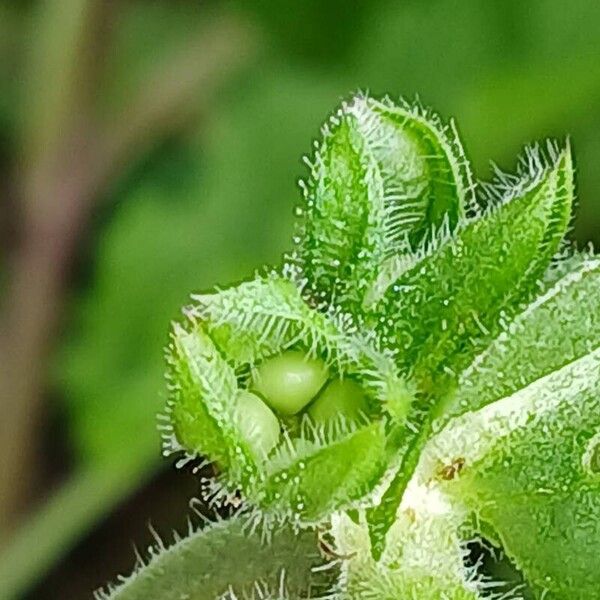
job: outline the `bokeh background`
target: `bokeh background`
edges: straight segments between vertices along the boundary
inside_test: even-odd
[[[0,14],[0,599],[90,599],[92,590],[134,566],[134,544],[142,551],[152,540],[150,524],[166,539],[174,528],[185,528],[197,482],[191,474],[161,457],[155,418],[164,401],[162,354],[169,323],[192,291],[236,281],[264,263],[275,263],[289,244],[298,178],[306,174],[300,157],[309,151],[325,116],[353,89],[419,98],[446,116],[455,116],[479,179],[491,177],[490,160],[510,171],[524,142],[570,135],[577,159],[579,208],[572,235],[580,246],[600,241],[600,3],[596,0],[389,0],[350,2],[339,0],[241,0],[228,2],[180,0],[2,0]]]

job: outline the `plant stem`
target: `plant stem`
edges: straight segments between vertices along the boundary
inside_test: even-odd
[[[39,84],[41,94],[49,88],[57,113],[48,115],[48,107],[38,105],[31,118],[41,127],[38,133],[30,123],[23,133],[27,162],[21,189],[21,231],[9,265],[7,287],[0,310],[0,403],[3,415],[0,425],[0,540],[5,538],[26,495],[35,453],[36,431],[44,381],[45,363],[53,333],[60,317],[68,273],[79,242],[102,193],[122,172],[166,135],[195,117],[226,78],[250,57],[253,38],[245,24],[232,17],[213,18],[212,28],[201,31],[155,69],[130,105],[120,110],[102,128],[90,110],[83,110],[75,100],[61,91],[60,98],[55,98],[55,82]],[[53,34],[47,44],[57,52],[52,70],[74,72],[77,53],[56,49],[57,41]],[[83,0],[72,0],[81,4],[76,13],[82,15],[78,22],[67,19],[66,28],[84,30],[88,25]],[[77,98],[83,89],[88,97],[91,82],[82,87],[73,84],[82,77],[73,75],[63,82]],[[68,38],[76,48],[82,44],[83,32],[71,32]],[[54,21],[69,10],[54,1]],[[48,65],[46,58],[40,53],[36,74]],[[72,114],[64,110],[63,103],[78,107]]]

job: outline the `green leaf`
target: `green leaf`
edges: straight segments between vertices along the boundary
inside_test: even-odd
[[[596,568],[600,549],[600,469],[597,461],[600,448],[600,350],[597,349],[516,392],[511,396],[454,420],[430,444],[423,458],[424,471],[435,472],[436,466],[461,457],[463,464],[459,477],[446,486],[457,502],[463,502],[479,519],[493,528],[505,551],[541,598],[576,600],[595,597],[600,586],[600,571]]]
[[[269,475],[260,493],[259,503],[267,508],[275,507],[278,514],[289,514],[291,518],[307,522],[318,522],[336,510],[349,507],[370,494],[381,479],[387,467],[386,437],[383,424],[377,422],[337,436],[324,429],[316,433],[313,440],[295,439],[267,464]]]
[[[233,471],[232,476],[242,477],[245,481],[249,474],[255,474],[256,468],[250,441],[244,438],[236,413],[238,391],[237,380],[234,370],[221,356],[210,337],[199,324],[192,323],[187,329],[178,324],[174,325],[171,343],[167,350],[168,377],[170,392],[170,400],[167,408],[168,416],[176,442],[170,439],[171,427],[167,425],[167,449],[177,450],[182,447],[189,452],[206,455],[224,467]]]
[[[446,391],[448,375],[475,354],[478,347],[500,327],[501,317],[506,317],[537,290],[540,279],[558,248],[568,224],[573,198],[573,170],[570,152],[568,148],[556,157],[552,165],[544,168],[538,153],[529,154],[530,167],[537,165],[541,169],[533,178],[510,190],[504,201],[485,215],[470,222],[402,272],[377,304],[377,309],[386,315],[377,322],[387,343],[402,350],[397,357],[404,370],[412,372],[425,393],[424,401],[416,405],[416,427],[404,431],[410,440],[395,476],[380,503],[369,512],[374,556],[382,552],[385,536],[394,519],[403,494],[417,464],[422,449],[433,429],[434,422],[443,415],[450,400]]]
[[[455,127],[443,124],[437,116],[403,102],[397,106],[388,99],[381,101],[359,95],[343,105],[324,128],[311,165],[310,177],[304,187],[305,199],[297,236],[299,247],[294,258],[316,299],[330,301],[349,302],[348,306],[359,307],[380,262],[389,255],[409,252],[443,226],[453,230],[465,213],[465,204],[472,201],[471,175]]]
[[[315,576],[312,569],[321,563],[318,553],[316,535],[310,531],[295,532],[288,528],[277,531],[267,544],[258,532],[248,533],[241,518],[235,518],[230,520],[219,522],[195,532],[166,549],[161,542],[152,552],[148,563],[141,566],[118,586],[105,592],[97,592],[96,600],[180,600],[187,598],[197,600],[217,600],[222,597],[249,598],[256,594],[281,593],[290,598],[309,596],[311,591],[326,590],[327,581],[323,575]]]
[[[428,412],[421,410],[413,421],[393,429],[389,437],[395,441],[394,446],[398,448],[395,459],[398,465],[386,489],[378,503],[367,509],[367,521],[369,525],[369,531],[372,555],[375,560],[379,560],[386,547],[387,535],[396,519],[397,512],[408,484],[418,464],[420,455],[432,430],[433,418],[438,414],[439,406]]]
[[[442,371],[454,370],[468,363],[476,351],[479,339],[487,339],[499,329],[501,315],[512,312],[536,292],[539,280],[557,251],[568,226],[573,200],[573,167],[569,147],[554,157],[550,165],[545,165],[539,153],[532,151],[528,156],[528,169],[533,173],[515,187],[511,181],[502,201],[483,215],[462,225],[454,235],[432,245],[419,260],[404,261],[393,276],[387,277],[393,281],[373,309],[385,317],[379,320],[379,329],[389,345],[400,350],[399,359],[401,366],[425,384]]]
[[[461,375],[451,413],[456,414],[480,408],[489,403],[508,396],[532,382],[583,356],[600,345],[600,260],[592,257],[581,257],[576,265],[551,286],[549,290],[531,304],[508,325],[505,329]]]
[[[344,325],[352,326],[351,322],[344,323],[343,318],[339,313],[330,319],[307,304],[294,283],[275,273],[208,294],[193,295],[195,304],[192,310],[194,315],[205,322],[208,331],[224,354],[238,367],[248,364],[252,365],[295,345],[302,344],[312,354],[324,357],[328,362],[332,362],[339,352],[339,347],[349,344],[350,334],[343,330]],[[335,317],[340,317],[338,323],[333,322]]]

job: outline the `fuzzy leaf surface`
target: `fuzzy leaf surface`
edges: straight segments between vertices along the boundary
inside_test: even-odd
[[[390,540],[382,557],[376,561],[371,555],[368,527],[363,521],[353,522],[344,514],[332,518],[337,553],[349,557],[342,565],[342,578],[347,584],[345,599],[352,600],[477,600],[481,598],[477,591],[475,573],[464,566],[465,549],[456,522],[462,515],[452,513],[439,497],[427,498],[433,493],[420,491],[412,492],[412,502],[406,504],[390,531]]]
[[[600,584],[600,572],[597,567],[600,554],[600,382],[600,350],[596,350],[517,391],[511,396],[453,420],[430,444],[424,455],[425,471],[436,472],[436,465],[454,461],[459,456],[464,463],[459,477],[446,485],[456,500],[463,503],[496,533],[502,546],[540,598],[562,600],[577,600],[596,597]]]
[[[296,533],[286,528],[275,533],[269,543],[263,540],[259,533],[244,532],[243,521],[239,518],[233,518],[195,532],[167,548],[161,547],[153,551],[148,563],[138,569],[117,587],[109,591],[96,593],[96,600],[183,600],[217,600],[229,593],[238,598],[254,598],[264,590],[283,592],[293,598],[310,597],[326,591],[327,582],[322,576],[317,580],[311,570],[321,562],[317,549],[316,534],[308,531]]]
[[[455,370],[473,357],[479,339],[488,337],[498,329],[500,317],[531,297],[537,290],[537,284],[557,250],[568,226],[573,200],[573,167],[569,149],[559,154],[551,165],[541,170],[532,182],[514,190],[511,196],[482,216],[463,225],[455,235],[436,245],[415,263],[401,268],[394,282],[376,305],[376,310],[386,318],[380,319],[380,329],[390,345],[400,350],[400,360],[403,367],[413,372],[418,379],[430,381],[441,368]]]
[[[311,174],[305,186],[305,204],[301,211],[303,218],[299,225],[297,262],[317,299],[334,300],[356,308],[382,260],[391,254],[409,252],[444,224],[453,230],[462,216],[472,193],[471,177],[462,147],[455,130],[421,108],[404,103],[396,105],[389,100],[380,101],[364,96],[357,96],[339,109],[324,128],[311,165]]]
[[[271,472],[262,490],[263,502],[267,507],[271,505],[278,506],[303,521],[316,522],[341,508],[347,508],[353,501],[357,501],[370,494],[385,472],[387,464],[385,431],[382,423],[377,422],[332,440],[324,440],[320,442],[299,444],[286,451],[283,456],[275,457],[270,466]]]
[[[369,512],[374,555],[380,554],[404,492],[435,421],[442,416],[448,402],[443,389],[448,383],[448,376],[473,357],[477,349],[499,329],[501,317],[508,315],[535,293],[540,279],[558,248],[568,225],[573,199],[573,168],[569,148],[557,156],[553,165],[541,171],[534,180],[485,215],[468,223],[400,275],[377,304],[379,328],[387,343],[400,350],[399,361],[405,371],[412,372],[427,398],[419,416],[421,423],[406,433],[412,440],[395,476],[380,503]]]
[[[237,366],[256,363],[300,343],[313,355],[322,354],[327,361],[335,360],[340,345],[346,344],[349,337],[343,329],[322,313],[315,310],[307,304],[294,283],[276,273],[272,273],[211,294],[194,295],[193,313],[204,321],[209,332],[223,353]],[[351,328],[348,333],[355,332]]]
[[[457,394],[451,413],[456,414],[480,408],[494,401],[508,396],[536,380],[587,354],[600,346],[600,260],[591,257],[581,259],[577,265],[564,275],[544,294],[520,313],[475,361],[460,375]]]
[[[234,481],[242,474],[241,483],[249,498],[263,508],[279,514],[293,513],[296,519],[313,522],[338,508],[347,506],[371,492],[385,471],[389,450],[383,424],[380,420],[357,430],[344,430],[343,422],[328,426],[306,439],[286,439],[274,449],[274,456],[264,464],[254,465],[239,448],[245,451],[244,441],[227,421],[232,409],[223,399],[238,391],[234,367],[242,370],[276,353],[300,344],[309,354],[324,358],[335,376],[357,375],[370,399],[371,414],[380,416],[388,408],[397,419],[409,410],[411,397],[389,354],[377,350],[343,314],[324,314],[309,306],[294,283],[276,274],[271,274],[210,295],[196,296],[193,314],[202,324],[189,340],[184,333],[174,338],[183,349],[173,363],[179,368],[172,376],[172,387],[177,393],[171,411],[178,440],[190,452],[205,452],[211,459],[227,450],[230,463],[244,461],[230,479]],[[222,437],[207,451],[213,428]],[[222,392],[213,396],[206,391],[222,384]],[[220,368],[223,376],[216,382],[204,380],[216,376]]]
[[[210,337],[199,323],[191,323],[187,329],[175,323],[170,346],[167,350],[168,375],[171,399],[168,411],[174,434],[178,442],[189,452],[205,455],[244,478],[257,470],[251,451],[236,426],[235,409],[238,390],[237,379],[234,370],[222,357]]]
[[[363,335],[350,315],[334,307],[325,314],[309,305],[294,282],[275,273],[211,294],[195,295],[194,315],[202,320],[223,355],[237,367],[254,364],[284,350],[298,346],[312,356],[322,358],[336,375],[357,375],[373,397],[385,406],[392,406],[397,414],[407,413],[411,401],[411,397],[390,353],[379,349],[373,335]]]

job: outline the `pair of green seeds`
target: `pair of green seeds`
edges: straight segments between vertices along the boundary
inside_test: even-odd
[[[367,409],[367,400],[361,387],[351,380],[331,379],[328,369],[322,360],[309,357],[299,351],[287,351],[261,363],[254,371],[248,389],[240,392],[237,403],[237,424],[240,431],[248,441],[258,456],[265,457],[277,444],[280,437],[281,425],[276,413],[285,418],[297,415],[306,408],[306,414],[316,424],[321,424],[340,417],[350,420],[357,420]]]

